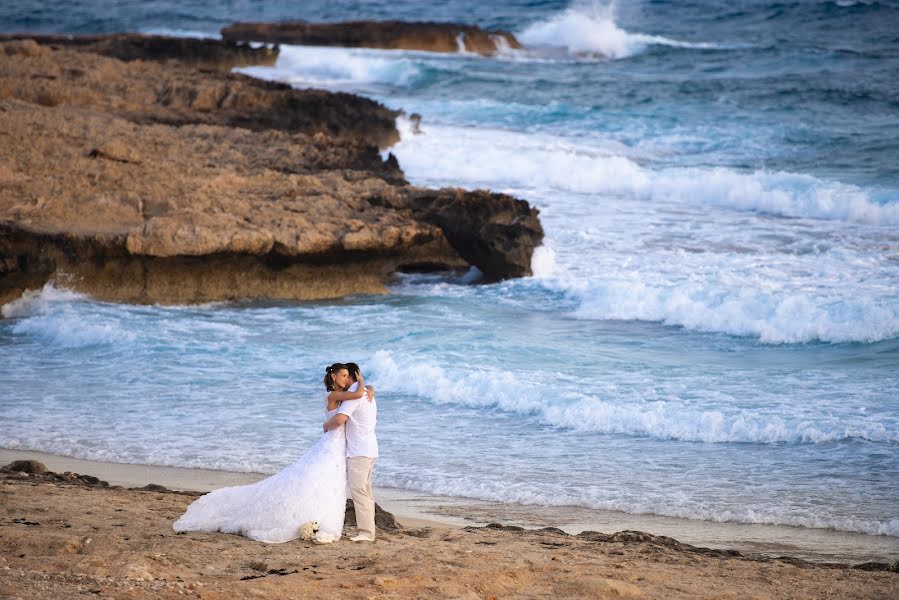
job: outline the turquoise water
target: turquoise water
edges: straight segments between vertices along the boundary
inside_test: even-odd
[[[26,3],[0,19],[4,30],[82,31],[134,29],[212,35],[231,20],[394,18],[468,21],[513,30],[528,47],[492,58],[391,51],[283,47],[277,65],[244,71],[295,85],[354,91],[424,117],[420,136],[401,119],[402,142],[391,149],[413,184],[490,188],[516,194],[539,207],[548,238],[534,258],[534,277],[492,285],[469,285],[475,276],[401,276],[387,297],[359,297],[330,303],[133,307],[102,303],[50,287],[5,308],[0,328],[1,445],[114,461],[271,472],[290,462],[316,439],[322,411],[321,370],[332,360],[357,360],[379,390],[381,456],[375,484],[450,495],[538,505],[569,505],[715,521],[785,524],[899,537],[899,177],[897,173],[897,6],[889,3],[700,3],[504,3],[499,10],[480,3],[450,2],[425,13],[419,3],[311,3],[307,5],[232,3],[224,16],[209,3],[74,4],[49,12]]]

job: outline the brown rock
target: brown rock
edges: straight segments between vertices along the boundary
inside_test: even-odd
[[[538,217],[538,211],[526,202],[506,195],[481,190],[470,192],[459,189],[426,190],[418,188],[405,198],[405,204],[418,219],[436,225],[442,229],[450,242],[463,258],[480,269],[488,281],[531,275],[530,261],[533,251],[542,241],[544,233]]]
[[[43,48],[32,39],[26,38],[3,45],[3,52],[8,56],[20,56],[35,57],[49,52]]]
[[[243,75],[199,70],[188,61],[170,60],[163,63],[142,61],[125,62],[93,53],[90,45],[59,48],[56,42],[35,49],[34,39],[0,43],[0,98],[16,98],[41,105],[79,107],[120,116],[137,123],[198,124],[202,123],[245,128],[258,131],[275,130],[340,137],[351,141],[350,148],[356,155],[366,153],[370,163],[378,150],[399,140],[394,120],[398,114],[369,99],[349,94],[338,94],[316,90],[296,90],[285,84],[260,80]]]
[[[375,524],[377,529],[383,531],[398,531],[403,527],[397,522],[392,514],[382,509],[380,505],[375,503]],[[354,504],[352,499],[347,499],[346,504],[346,509],[344,525],[347,527],[356,527],[356,518]]]
[[[138,153],[132,148],[117,140],[113,140],[103,144],[89,152],[88,156],[95,158],[103,158],[128,163],[140,164],[140,159]]]
[[[102,35],[8,34],[0,34],[0,42],[14,40],[15,44],[5,44],[5,51],[10,54],[23,54],[34,56],[46,51],[42,46],[67,47],[103,55],[125,61],[143,60],[160,61],[174,60],[204,69],[212,69],[226,72],[235,67],[257,65],[271,65],[275,63],[279,52],[277,47],[266,46],[254,48],[249,45],[221,40],[147,35],[132,33],[119,33]],[[75,73],[79,78],[88,75],[83,71]]]
[[[154,484],[150,483],[140,488],[134,488],[142,491],[161,492],[169,492],[170,490],[164,486],[158,484]]]
[[[428,190],[407,185],[394,158],[380,159],[378,144],[395,136],[394,113],[368,100],[350,95],[300,91],[247,78],[198,71],[179,63],[124,62],[95,54],[16,41],[0,45],[0,207],[0,305],[51,282],[104,299],[143,303],[191,303],[252,298],[306,300],[382,292],[396,271],[480,268],[490,280],[529,274],[530,254],[543,237],[536,210],[506,195],[456,190]],[[40,98],[48,94],[61,100],[51,109]]]
[[[22,472],[32,474],[43,474],[47,472],[46,466],[41,462],[34,460],[17,460],[10,463],[1,468],[0,469],[5,472]]]
[[[252,41],[301,45],[382,48],[454,53],[460,50],[488,55],[494,53],[502,47],[521,48],[520,44],[512,33],[505,31],[486,31],[477,26],[448,23],[389,21],[359,21],[332,23],[309,23],[302,21],[279,23],[236,23],[221,30],[222,36],[226,41]]]

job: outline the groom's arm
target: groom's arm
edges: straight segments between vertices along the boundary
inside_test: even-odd
[[[358,408],[361,403],[361,400],[349,400],[341,403],[338,413],[326,421],[323,426],[324,431],[326,432],[341,426],[347,421],[352,413]]]
[[[347,415],[338,413],[326,421],[323,426],[324,432],[326,432],[339,427],[344,424],[345,424],[349,417]]]

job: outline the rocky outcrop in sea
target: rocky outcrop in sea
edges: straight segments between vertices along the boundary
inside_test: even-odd
[[[388,21],[353,21],[333,23],[309,23],[301,20],[279,23],[236,23],[223,29],[221,33],[224,40],[235,42],[259,42],[277,44],[379,48],[451,53],[463,51],[489,55],[506,48],[522,48],[512,32],[501,30],[485,30],[477,26],[451,23]]]
[[[362,96],[300,89],[226,72],[235,62],[270,61],[273,49],[252,49],[230,41],[175,39],[127,34],[107,37],[11,39],[0,44],[0,304],[49,282],[103,299],[139,303],[183,303],[251,299],[320,299],[359,293],[380,293],[396,272],[480,268],[487,281],[529,275],[531,253],[544,237],[536,209],[507,195],[457,189],[432,190],[409,185],[394,157],[382,158],[381,151],[399,139],[394,123],[398,113]]]

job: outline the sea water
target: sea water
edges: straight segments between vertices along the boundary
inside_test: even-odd
[[[899,83],[899,4],[888,2],[620,2],[616,4],[552,2],[340,2],[320,2],[231,3],[225,13],[213,2],[69,3],[51,10],[36,2],[20,3],[0,17],[2,29],[77,32],[130,30],[211,36],[234,20],[391,18],[467,22],[510,29],[527,47],[494,56],[282,46],[277,65],[241,71],[294,85],[357,92],[423,118],[418,135],[400,118],[401,141],[391,149],[412,184],[492,189],[522,197],[539,209],[547,240],[533,257],[534,277],[478,286],[477,275],[399,275],[388,296],[360,296],[332,302],[216,304],[186,307],[105,304],[51,285],[4,306],[0,330],[0,446],[120,462],[273,472],[297,458],[319,435],[323,412],[322,370],[329,362],[355,360],[378,391],[380,456],[375,485],[518,505],[575,507],[719,522],[775,524],[899,537]]]

